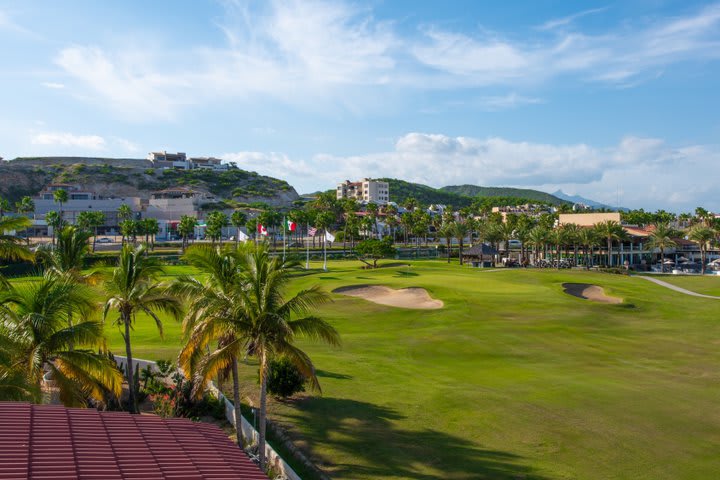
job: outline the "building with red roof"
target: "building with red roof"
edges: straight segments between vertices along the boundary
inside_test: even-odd
[[[166,419],[153,415],[133,415],[123,412],[102,412],[92,409],[76,409],[53,405],[35,405],[17,402],[0,402],[0,479],[91,479],[95,480],[128,479],[231,479],[268,480],[267,476],[216,425],[192,422],[187,419]]]

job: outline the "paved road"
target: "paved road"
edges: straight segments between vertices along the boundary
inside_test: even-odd
[[[685,289],[661,280],[652,277],[644,276],[637,276],[634,278],[641,278],[650,281],[659,285],[684,294],[692,296],[704,298],[715,299],[720,300],[720,297],[702,294]]]

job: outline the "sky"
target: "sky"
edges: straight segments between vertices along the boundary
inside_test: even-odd
[[[0,157],[65,155],[143,158],[151,151],[181,151],[193,156],[214,156],[238,163],[239,167],[286,180],[301,193],[330,189],[342,180],[388,176],[435,186],[467,184],[520,187],[577,194],[608,204],[649,210],[692,211],[697,205],[720,212],[720,2],[644,0],[575,2],[536,0],[507,2],[386,0],[362,1],[289,0],[285,1],[196,0],[103,2],[75,0],[0,1]]]

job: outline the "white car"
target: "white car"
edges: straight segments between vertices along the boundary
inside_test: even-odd
[[[112,243],[112,241],[110,238],[105,237],[97,239],[97,243]]]

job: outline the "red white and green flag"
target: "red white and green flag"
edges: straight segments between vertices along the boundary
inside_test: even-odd
[[[297,226],[296,222],[294,222],[288,219],[286,219],[285,222],[285,229],[292,232],[295,231],[296,231]]]

